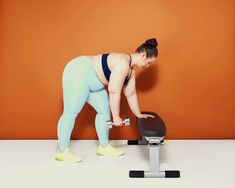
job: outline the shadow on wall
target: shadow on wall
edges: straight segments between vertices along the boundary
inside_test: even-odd
[[[149,67],[140,71],[136,78],[136,90],[138,91],[147,92],[153,88],[158,84],[159,78],[159,73],[158,75],[159,70],[157,65],[150,65]]]

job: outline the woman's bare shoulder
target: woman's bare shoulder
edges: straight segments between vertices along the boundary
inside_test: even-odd
[[[110,61],[114,62],[115,66],[117,65],[118,66],[128,67],[127,68],[129,67],[129,55],[125,53],[121,53],[113,52],[111,53],[110,54],[110,59],[113,59]]]
[[[127,60],[129,56],[127,53],[114,52],[110,52],[109,55],[116,58],[123,59]]]

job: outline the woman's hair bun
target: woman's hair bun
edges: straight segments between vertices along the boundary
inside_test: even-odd
[[[150,45],[156,47],[158,46],[157,40],[154,38],[150,39],[149,39],[145,41],[145,44]]]

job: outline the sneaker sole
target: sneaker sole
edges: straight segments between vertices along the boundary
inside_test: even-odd
[[[76,163],[82,162],[82,159],[78,161],[72,162],[74,161],[66,161],[59,158],[55,157],[55,160],[63,162]]]
[[[109,154],[104,154],[97,152],[96,155],[99,156],[120,156],[124,155],[124,153],[120,154],[121,155]]]

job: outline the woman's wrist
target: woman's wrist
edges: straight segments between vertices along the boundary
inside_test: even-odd
[[[119,115],[115,115],[114,114],[113,119],[119,119],[121,117]]]
[[[143,116],[141,115],[143,114],[139,113],[135,116],[139,118]]]

